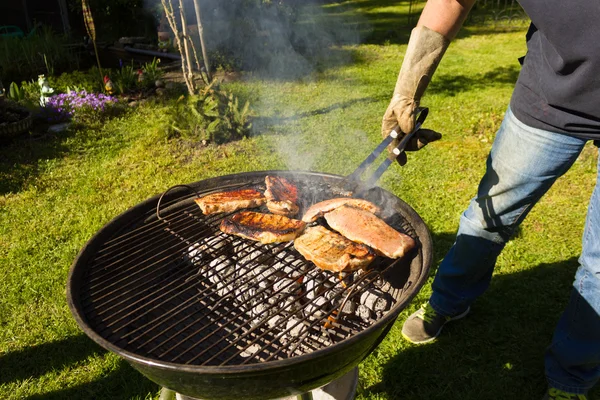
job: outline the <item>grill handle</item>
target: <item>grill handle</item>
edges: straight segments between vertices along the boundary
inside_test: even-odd
[[[160,207],[163,197],[170,191],[176,188],[180,187],[187,188],[191,191],[196,194],[197,197],[200,197],[200,195],[192,186],[183,184],[178,184],[180,185],[175,185],[167,189],[160,197],[157,203],[156,210],[156,215],[158,219],[159,220],[163,220],[164,218],[160,216]]]

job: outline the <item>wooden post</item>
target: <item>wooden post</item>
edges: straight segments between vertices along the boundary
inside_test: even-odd
[[[196,16],[198,31],[203,59],[207,77],[209,82],[213,80],[212,79],[210,68],[210,65],[207,53],[204,39],[203,28],[201,20],[201,13],[200,11],[199,0],[194,0],[194,5]]]

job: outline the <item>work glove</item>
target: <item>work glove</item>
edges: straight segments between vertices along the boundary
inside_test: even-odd
[[[404,134],[409,133],[414,129],[420,101],[437,67],[449,44],[449,40],[442,35],[424,26],[418,26],[412,30],[408,45],[391,101],[383,117],[382,126],[382,137],[387,137],[393,128],[399,125],[399,137],[388,147],[390,151],[398,145]],[[415,151],[420,149],[430,142],[440,139],[441,133],[426,129],[420,129],[407,146],[406,151]],[[396,160],[403,166],[406,162],[406,155],[403,151]]]

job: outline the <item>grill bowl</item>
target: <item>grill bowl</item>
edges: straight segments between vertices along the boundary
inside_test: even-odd
[[[156,195],[119,215],[98,231],[83,247],[70,269],[67,285],[67,298],[72,314],[83,331],[93,340],[104,348],[121,356],[135,368],[155,383],[190,397],[206,399],[274,399],[307,392],[330,382],[348,372],[372,352],[389,331],[398,315],[418,292],[427,278],[431,262],[432,248],[431,237],[425,224],[415,211],[398,197],[380,188],[375,188],[364,197],[384,206],[391,218],[400,218],[418,244],[417,249],[408,256],[387,265],[383,277],[396,294],[394,306],[369,326],[339,341],[304,354],[262,362],[221,365],[203,365],[174,360],[143,351],[136,351],[123,337],[115,334],[120,328],[107,328],[106,321],[99,317],[102,309],[89,299],[91,287],[98,274],[111,275],[115,262],[99,272],[93,268],[107,247],[118,245],[119,238],[137,232],[149,223],[157,223],[157,206],[162,203],[160,215],[167,218],[196,197],[186,187],[164,193],[163,199]],[[339,188],[344,177],[324,173],[289,171],[264,171],[216,177],[187,185],[199,194],[236,187],[252,182],[263,182],[266,175],[278,175],[303,184],[307,187],[323,185],[330,188]],[[142,304],[152,300],[140,294],[131,300]],[[114,305],[114,315],[128,304]],[[135,268],[128,270],[128,276],[137,274]],[[160,296],[162,290],[157,287],[153,296]],[[123,291],[117,283],[115,291]],[[162,248],[156,243],[157,252]]]

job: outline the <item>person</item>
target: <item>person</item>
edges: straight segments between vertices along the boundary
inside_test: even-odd
[[[403,324],[402,335],[414,344],[433,341],[441,332],[444,325],[467,315],[473,302],[488,288],[497,257],[526,215],[558,178],[570,168],[588,141],[592,139],[597,146],[600,142],[600,39],[600,8],[595,0],[582,0],[576,3],[567,3],[556,0],[518,0],[532,22],[526,35],[527,51],[509,105],[486,162],[486,171],[480,182],[477,193],[461,217],[455,242],[441,263],[432,284],[432,294],[427,303],[409,317]],[[548,387],[543,399],[587,399],[587,393],[600,376],[600,176],[589,202],[583,236],[582,249],[570,299],[558,323],[545,356],[545,371]],[[413,130],[421,99],[444,53],[464,22],[475,0],[429,0],[412,32],[391,101],[383,117],[382,135],[386,136],[396,124],[406,133]],[[421,130],[409,149],[416,150],[441,137],[436,132]],[[400,163],[407,161],[405,154]]]

